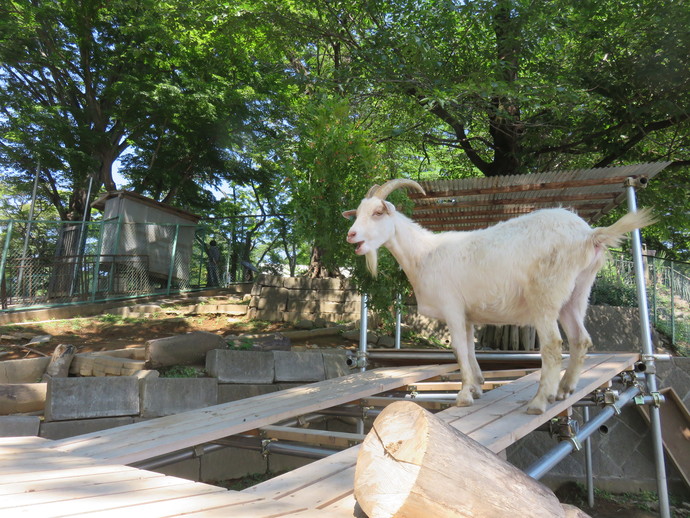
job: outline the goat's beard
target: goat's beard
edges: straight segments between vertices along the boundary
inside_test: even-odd
[[[365,254],[366,264],[368,269],[373,277],[377,277],[378,250],[374,250],[370,251]]]

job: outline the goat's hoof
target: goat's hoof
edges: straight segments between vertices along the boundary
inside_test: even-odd
[[[456,406],[463,407],[472,406],[473,404],[473,398],[471,395],[462,393],[464,394],[458,394],[457,398],[456,399]]]
[[[471,388],[471,392],[473,399],[479,399],[481,398],[483,394],[482,390],[480,386],[477,387],[472,389]]]
[[[553,404],[556,400],[556,396],[554,395],[549,395],[547,399],[547,400],[549,404]]]
[[[528,406],[527,409],[527,414],[534,415],[540,415],[544,413],[545,409],[539,406]]]

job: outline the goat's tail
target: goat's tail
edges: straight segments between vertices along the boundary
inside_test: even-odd
[[[636,229],[648,226],[656,222],[656,219],[648,207],[637,212],[632,212],[627,214],[610,226],[597,228],[595,229],[592,237],[595,247],[613,247],[618,246],[623,239],[624,234]]]

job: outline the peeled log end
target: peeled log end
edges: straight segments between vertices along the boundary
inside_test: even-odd
[[[354,495],[363,511],[371,518],[416,517],[455,518],[485,516],[509,516],[513,518],[565,518],[565,511],[551,491],[473,440],[448,425],[435,416],[411,402],[397,402],[390,405],[379,415],[361,447],[355,473]]]

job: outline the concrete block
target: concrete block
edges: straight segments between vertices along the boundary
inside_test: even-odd
[[[345,350],[323,350],[321,352],[323,359],[326,379],[328,379],[343,376],[351,373],[351,370],[348,364],[348,356]]]
[[[230,402],[278,391],[279,387],[272,384],[218,384],[218,404]]]
[[[84,434],[131,424],[136,420],[132,417],[112,417],[108,418],[88,419],[63,421],[41,422],[39,435],[47,439],[57,440]]]
[[[276,382],[297,382],[295,381],[310,382],[321,381],[325,379],[325,371],[323,357],[320,352],[277,351],[274,351],[275,359],[275,378]]]
[[[218,378],[219,383],[274,383],[274,355],[277,351],[256,351],[228,350],[216,349],[208,353],[206,359],[206,370],[209,375]]]
[[[39,434],[40,422],[41,421],[39,416],[0,416],[0,437],[36,436]]]
[[[60,421],[74,419],[138,415],[140,410],[139,397],[139,380],[135,377],[121,377],[67,378],[51,378],[48,383],[45,412],[45,421]]]
[[[5,383],[9,384],[18,383],[35,383],[41,379],[51,359],[50,357],[43,357],[41,358],[15,360],[8,360],[0,362],[0,383]]]
[[[295,291],[306,290],[312,290],[313,282],[312,284],[313,279],[309,277],[285,277],[282,282],[284,287]]]
[[[141,415],[146,418],[166,416],[217,404],[217,380],[213,378],[149,378],[141,381],[140,401]]]
[[[237,448],[225,448],[201,456],[201,480],[206,483],[212,483],[230,479],[243,477],[250,474],[259,473],[265,473],[268,468],[268,462],[261,452]]]
[[[164,366],[198,364],[202,364],[208,351],[226,346],[225,340],[220,336],[212,333],[201,331],[187,333],[160,339],[146,341],[146,359],[148,368],[155,368]]]

